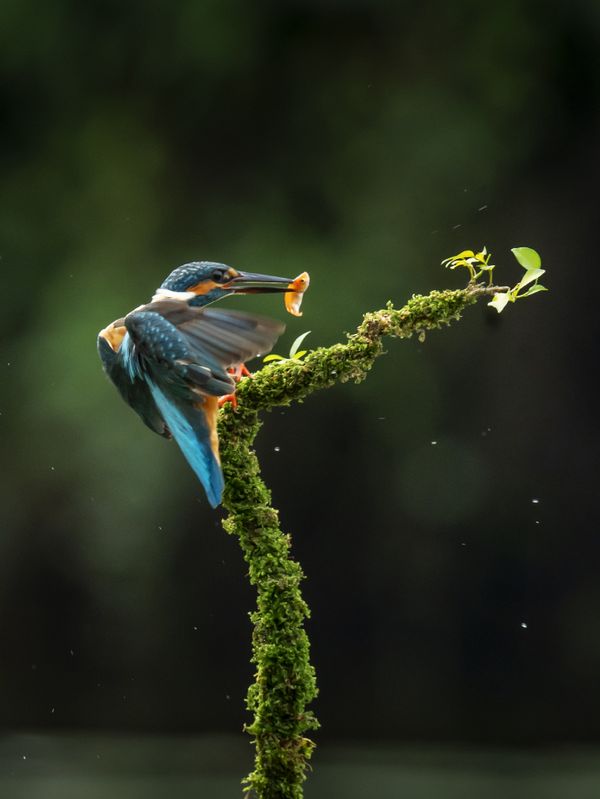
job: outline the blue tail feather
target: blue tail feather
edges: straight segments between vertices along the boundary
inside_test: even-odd
[[[205,415],[202,410],[168,397],[155,383],[148,381],[152,396],[171,433],[191,467],[204,487],[208,500],[213,508],[221,503],[224,481],[220,465],[211,448],[210,437],[211,433]]]

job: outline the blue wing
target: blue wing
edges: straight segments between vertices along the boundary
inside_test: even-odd
[[[220,465],[216,427],[217,397],[233,391],[234,383],[227,371],[227,367],[268,351],[284,328],[283,324],[249,314],[191,308],[185,303],[170,300],[152,303],[129,314],[124,320],[131,343],[123,351],[125,367],[132,381],[143,379],[158,410],[171,434],[205,489],[209,501],[214,508],[220,503],[224,484]]]
[[[125,401],[140,417],[145,424],[153,431],[166,438],[170,438],[170,434],[155,404],[145,381],[140,377],[130,375],[125,364],[124,353],[128,351],[130,345],[129,336],[126,332],[117,352],[101,334],[98,336],[97,343],[98,351],[105,372],[117,389]]]

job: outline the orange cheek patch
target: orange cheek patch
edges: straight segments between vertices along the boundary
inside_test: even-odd
[[[198,295],[204,295],[208,293],[220,285],[210,280],[205,280],[186,290]]]

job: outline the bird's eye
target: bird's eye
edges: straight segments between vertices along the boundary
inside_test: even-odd
[[[211,280],[216,283],[222,283],[227,282],[230,278],[227,270],[218,269],[213,272],[211,276]]]

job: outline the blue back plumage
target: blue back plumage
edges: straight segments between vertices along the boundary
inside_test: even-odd
[[[213,508],[220,504],[224,485],[223,475],[218,461],[211,448],[210,439],[211,433],[204,412],[199,408],[183,404],[168,396],[153,382],[147,379],[152,396],[164,419],[173,437],[179,446],[186,459],[204,487],[209,502]]]

